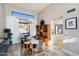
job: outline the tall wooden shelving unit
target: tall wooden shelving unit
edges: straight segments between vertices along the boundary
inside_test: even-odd
[[[46,46],[48,46],[48,42],[50,39],[50,28],[49,24],[44,24],[46,25],[37,25],[36,28],[36,36],[40,39],[38,40],[42,41],[42,44]]]

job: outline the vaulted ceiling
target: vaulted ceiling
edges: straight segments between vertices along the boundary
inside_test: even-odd
[[[12,6],[19,8],[30,10],[33,12],[38,13],[42,11],[44,9],[50,5],[50,3],[7,3],[7,5]]]

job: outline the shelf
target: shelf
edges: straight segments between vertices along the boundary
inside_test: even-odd
[[[50,40],[50,26],[47,24],[41,26],[39,25],[37,25],[36,28],[36,35],[38,36],[39,34],[40,40],[43,40],[43,43],[46,45],[48,45],[48,41]]]

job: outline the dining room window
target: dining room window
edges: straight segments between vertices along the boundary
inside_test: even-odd
[[[23,19],[29,20],[33,20],[34,19],[34,15],[27,14],[14,11],[11,11],[11,16],[14,16],[19,17]]]

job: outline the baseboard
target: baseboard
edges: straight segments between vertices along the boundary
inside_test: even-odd
[[[62,50],[70,56],[78,56],[78,55],[72,52],[65,49]]]

